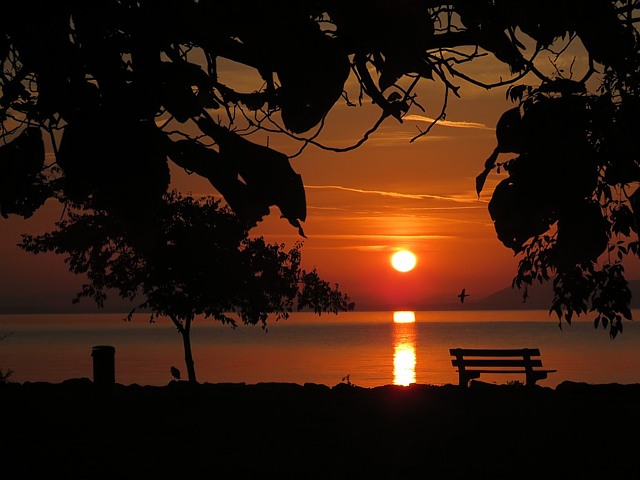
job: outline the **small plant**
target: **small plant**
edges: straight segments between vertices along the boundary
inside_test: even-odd
[[[13,370],[9,369],[5,370],[4,372],[1,368],[0,371],[0,384],[4,384],[9,383],[9,378],[14,372]]]
[[[0,384],[5,384],[9,382],[9,378],[14,372],[13,370],[9,369],[8,368],[5,372],[4,370],[0,369]],[[4,334],[0,335],[0,340],[3,340],[12,334],[10,333],[8,334]]]
[[[341,383],[345,384],[351,387],[352,387],[356,386],[350,380],[350,374],[348,374],[341,379]]]
[[[521,381],[517,380],[511,380],[507,382],[507,385],[512,386],[522,386],[524,385]]]

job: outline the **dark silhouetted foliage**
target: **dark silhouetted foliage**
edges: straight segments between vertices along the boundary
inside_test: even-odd
[[[189,382],[197,382],[190,341],[191,324],[198,315],[236,327],[238,320],[245,324],[266,326],[269,316],[285,320],[292,311],[311,310],[317,314],[354,310],[354,305],[347,296],[321,278],[315,268],[308,272],[301,268],[300,242],[287,251],[283,244],[269,244],[261,237],[249,237],[249,231],[229,208],[220,206],[212,197],[197,199],[172,191],[164,196],[158,210],[154,231],[141,244],[139,234],[132,235],[124,222],[100,209],[89,211],[86,205],[68,212],[68,218],[57,223],[57,229],[39,236],[24,235],[20,247],[32,253],[53,252],[64,256],[71,272],[86,275],[88,281],[74,300],[89,297],[102,307],[108,291],[115,290],[122,297],[140,303],[128,316],[129,321],[138,309],[148,310],[152,321],[163,316],[170,318],[182,336]]]
[[[550,309],[567,320],[592,308],[614,337],[629,314],[630,295],[621,262],[627,255],[638,255],[638,197],[640,137],[637,133],[639,56],[638,30],[640,0],[457,0],[452,2],[433,0],[282,0],[265,3],[256,2],[125,0],[43,0],[17,3],[0,20],[0,113],[2,145],[0,149],[0,213],[28,216],[50,195],[63,201],[83,202],[90,198],[94,206],[119,218],[144,238],[169,184],[169,163],[206,178],[249,227],[261,221],[274,205],[303,236],[306,207],[302,178],[291,168],[288,156],[269,147],[264,134],[285,136],[302,149],[312,146],[338,152],[358,148],[387,118],[400,122],[409,111],[422,108],[416,98],[418,85],[429,81],[443,88],[441,119],[445,116],[449,95],[459,95],[460,84],[469,83],[490,89],[508,86],[507,96],[517,104],[497,122],[497,147],[476,179],[479,195],[491,173],[507,174],[493,193],[489,209],[499,239],[521,259],[513,285],[519,287],[553,279],[556,296]],[[368,101],[378,107],[379,115],[361,138],[345,148],[323,145],[318,139],[327,115],[338,101],[354,108]],[[488,55],[506,68],[506,75],[489,84],[476,78],[464,68]],[[254,73],[260,81],[255,89],[229,84],[220,67],[230,61]],[[562,69],[555,61],[575,47],[585,70],[579,79],[572,66]],[[51,145],[55,162],[44,163],[43,136]],[[349,78],[356,80],[356,93],[350,95],[346,85]],[[413,139],[428,134],[433,124]]]

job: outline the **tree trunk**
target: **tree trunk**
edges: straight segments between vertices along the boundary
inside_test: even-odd
[[[189,383],[197,383],[195,367],[191,348],[190,335],[191,319],[186,319],[185,322],[184,327],[181,331],[183,342],[185,363],[187,370],[187,375]]]
[[[184,326],[176,316],[170,314],[169,316],[172,321],[181,335],[183,342],[184,358],[187,371],[187,378],[190,383],[197,383],[195,368],[192,353],[190,339],[190,335],[191,319],[187,317],[184,321]]]

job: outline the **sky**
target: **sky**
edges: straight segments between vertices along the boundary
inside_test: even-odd
[[[467,288],[469,302],[510,285],[517,264],[512,253],[497,240],[487,209],[488,193],[478,198],[475,192],[475,178],[495,145],[494,125],[500,113],[510,106],[496,99],[494,94],[482,95],[475,92],[459,101],[450,101],[447,120],[413,143],[409,141],[426,125],[428,113],[413,116],[401,123],[389,118],[367,143],[355,150],[344,153],[333,153],[312,146],[291,161],[293,168],[301,175],[306,187],[308,217],[303,225],[307,239],[301,238],[275,207],[254,232],[270,241],[292,245],[294,241],[303,240],[303,263],[306,268],[316,267],[324,279],[336,284],[354,300],[358,310],[428,309],[433,304],[455,302],[461,289]],[[11,309],[22,306],[57,309],[70,304],[70,299],[82,283],[82,279],[68,272],[61,256],[27,254],[16,246],[21,233],[41,233],[49,229],[62,213],[62,207],[52,201],[27,220],[13,216],[0,222],[0,306]],[[322,141],[330,146],[346,146],[354,142],[377,119],[377,112],[368,106],[355,110],[338,103],[330,116]],[[171,181],[177,188],[197,194],[216,194],[208,182],[174,168]],[[417,256],[416,268],[403,274],[392,268],[390,257],[398,249],[408,249]],[[291,155],[295,148],[273,137],[269,145]],[[440,108],[438,97],[435,107]]]
[[[516,272],[518,258],[498,241],[487,207],[493,187],[501,178],[496,173],[490,176],[480,198],[475,191],[475,179],[495,146],[495,125],[501,113],[514,106],[505,97],[505,87],[487,91],[461,82],[460,99],[449,96],[446,120],[435,126],[429,134],[411,141],[442,109],[442,92],[428,82],[418,92],[418,101],[426,110],[413,109],[402,123],[388,118],[363,146],[347,152],[337,153],[310,146],[291,161],[293,168],[302,175],[307,197],[307,218],[303,225],[307,238],[301,238],[275,208],[252,233],[263,236],[269,241],[291,245],[301,239],[303,264],[306,268],[316,267],[323,279],[335,283],[356,302],[356,310],[426,310],[444,305],[459,307],[458,295],[463,287],[469,296],[464,303],[469,306],[494,292],[509,287]],[[27,221],[14,216],[0,220],[0,310],[34,309],[44,311],[71,308],[70,300],[84,280],[69,273],[62,257],[54,255],[34,255],[23,252],[16,246],[21,233],[40,233],[49,230],[62,213],[62,206],[50,202]],[[355,109],[339,102],[330,113],[319,141],[332,147],[345,147],[357,141],[377,119],[378,111],[367,104]],[[172,182],[174,187],[195,194],[217,194],[208,182],[173,167]],[[411,250],[417,257],[416,268],[404,273],[394,270],[389,259],[399,249]],[[494,64],[478,62],[471,67],[476,78],[492,82],[504,75]],[[251,89],[251,74],[230,64],[220,70],[237,85]],[[269,136],[269,145],[291,156],[299,147],[278,136]]]
[[[307,187],[308,216],[304,226],[307,237],[303,250],[304,261],[315,266],[326,279],[338,282],[355,300],[357,305],[375,309],[419,309],[431,304],[457,300],[457,295],[463,287],[478,298],[510,285],[516,263],[512,254],[498,242],[487,209],[488,196],[479,198],[475,192],[475,178],[495,144],[492,115],[498,114],[498,109],[477,99],[478,109],[466,111],[452,104],[447,125],[435,127],[430,134],[411,144],[410,140],[426,122],[406,119],[402,125],[391,119],[363,146],[349,153],[329,154],[318,150],[306,152],[303,158],[293,160],[294,168],[300,172]],[[391,268],[390,257],[398,249],[408,249],[417,256],[417,266],[409,272],[401,273]],[[263,226],[265,235],[286,234],[287,225],[282,229],[270,221]],[[344,121],[336,135],[354,135],[348,129],[352,123]]]

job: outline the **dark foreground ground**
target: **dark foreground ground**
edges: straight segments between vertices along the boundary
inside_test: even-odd
[[[60,384],[32,383],[0,385],[0,479],[47,478],[88,479],[96,478],[257,479],[266,478],[315,479],[368,478],[401,479],[537,479],[640,478],[640,385],[590,385],[565,382],[554,389],[538,386],[531,389],[516,385],[499,386],[476,383],[466,390],[455,386],[389,386],[367,389],[340,384],[332,388],[314,384],[205,384],[192,387],[184,383],[171,383],[165,387],[117,386],[110,392],[102,391],[88,379],[75,379]]]

